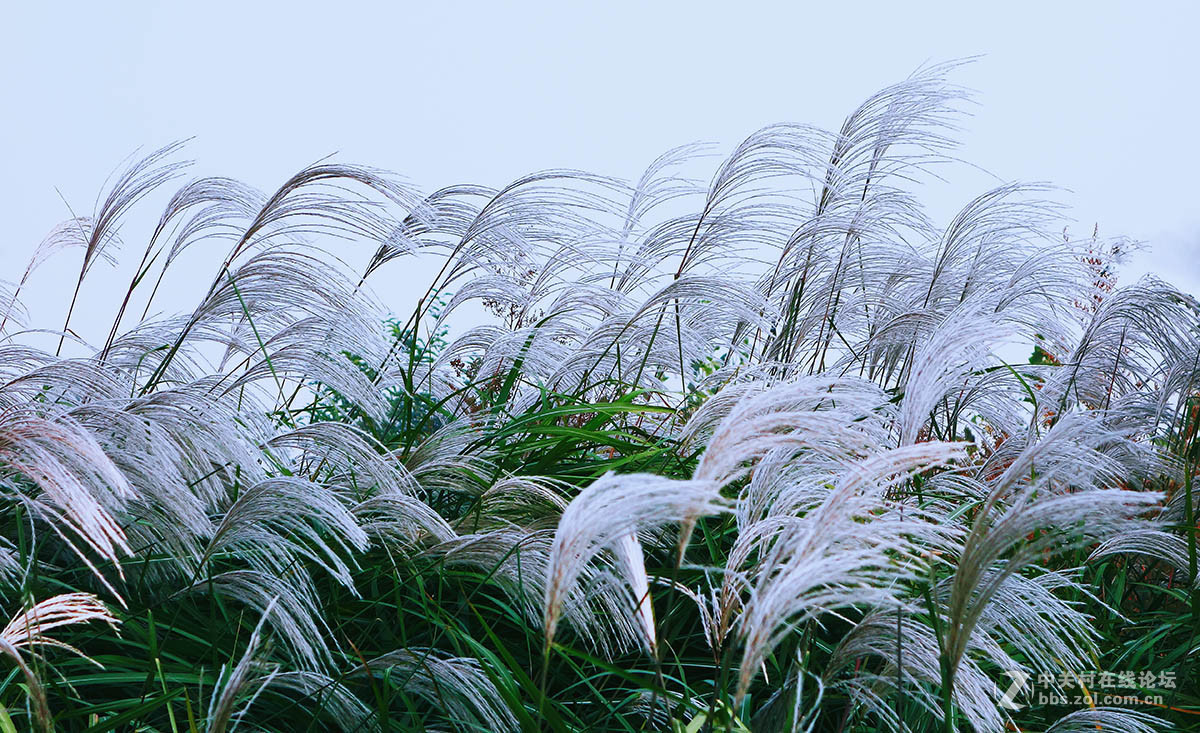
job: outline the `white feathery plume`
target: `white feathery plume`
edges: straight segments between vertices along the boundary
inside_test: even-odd
[[[253,703],[278,673],[278,666],[273,666],[256,675],[255,670],[262,666],[255,658],[261,639],[264,625],[274,609],[274,600],[266,604],[263,614],[250,637],[245,651],[237,664],[230,668],[224,665],[220,668],[207,711],[207,730],[211,733],[222,733],[236,728]],[[236,705],[243,700],[247,700],[239,712]]]
[[[332,658],[324,637],[328,631],[310,580],[302,570],[291,569],[285,576],[253,570],[236,570],[220,573],[180,591],[175,596],[210,593],[237,601],[260,614],[259,628],[265,623],[271,627],[283,643],[291,662],[299,669],[321,673],[332,668]]]
[[[375,712],[349,690],[342,682],[340,677],[335,678],[324,674],[307,670],[283,671],[277,670],[269,674],[263,689],[269,695],[281,695],[293,698],[299,703],[310,700],[316,700],[322,722],[346,733],[355,733],[380,730]]]
[[[796,452],[802,448],[835,457],[850,457],[863,454],[887,438],[876,413],[888,400],[875,385],[861,380],[812,377],[764,388],[753,385],[734,390],[731,397],[738,401],[707,438],[705,451],[693,476],[696,480],[709,480],[724,484],[737,480],[749,472],[754,462],[769,452],[785,448]],[[683,436],[696,435],[705,423],[711,422],[719,405],[724,404],[719,394],[712,399],[720,401],[711,408],[702,408],[683,429]]]
[[[239,551],[250,565],[264,573],[279,573],[290,567],[298,556],[323,569],[349,589],[354,589],[351,573],[343,557],[367,549],[368,538],[353,515],[336,494],[323,485],[295,477],[279,477],[264,480],[244,490],[230,506],[214,531],[202,562],[218,551]]]
[[[981,368],[992,344],[998,342],[1004,335],[993,319],[980,317],[973,304],[968,304],[950,315],[911,358],[904,387],[898,424],[901,446],[916,443],[920,431],[926,424],[936,405],[954,391],[965,391],[969,375]]]
[[[279,455],[285,451],[295,451],[295,467],[315,480],[320,480],[329,485],[343,486],[360,496],[373,492],[384,493],[412,493],[418,490],[418,486],[405,467],[397,462],[374,437],[352,426],[335,422],[318,422],[300,426],[288,431],[282,432],[270,439],[268,445]]]
[[[429,555],[439,555],[447,567],[471,568],[484,577],[484,581],[500,589],[534,626],[544,623],[544,609],[550,555],[554,537],[553,529],[523,529],[511,526],[501,526],[474,534],[466,534],[429,550]],[[565,592],[559,613],[579,640],[609,660],[632,649],[651,651],[644,612],[631,588],[638,578],[629,578],[630,569],[618,559],[614,551],[601,553],[582,570],[574,585]]]
[[[478,660],[464,657],[452,657],[436,649],[408,648],[393,651],[365,662],[366,674],[382,676],[384,672],[391,670],[389,678],[406,692],[421,698],[458,725],[476,727],[481,730],[501,732],[519,730],[520,726],[489,676],[482,668]]]
[[[1105,707],[1095,707],[1072,712],[1061,718],[1047,729],[1047,733],[1090,733],[1096,730],[1110,731],[1114,733],[1153,733],[1167,729],[1166,722],[1155,716],[1139,711],[1127,708]]]
[[[621,570],[621,577],[625,578],[629,584],[635,606],[637,618],[640,622],[647,646],[653,656],[657,657],[658,645],[657,633],[648,576],[646,570],[642,546],[634,532],[621,536],[615,543],[612,551]]]
[[[51,526],[110,590],[115,591],[93,563],[63,532],[70,531],[100,558],[114,564],[120,573],[119,556],[131,553],[124,531],[113,515],[134,494],[125,478],[89,432],[65,416],[53,421],[26,413],[12,411],[0,416],[0,490],[23,503]],[[36,487],[40,493],[29,493],[26,482]]]
[[[49,632],[57,628],[98,620],[115,627],[118,621],[100,600],[89,593],[70,593],[55,596],[40,602],[13,617],[0,633],[0,651],[11,658],[24,675],[38,724],[44,730],[52,732],[55,728],[43,686],[24,654],[39,656],[38,649],[48,647],[65,649],[102,667],[79,650],[50,636]]]
[[[1105,468],[1082,467],[1089,460],[1094,463],[1104,456],[1088,449],[1089,421],[1063,420],[1037,442],[1022,452],[993,484],[991,492],[979,508],[959,552],[946,603],[947,630],[945,652],[952,674],[966,653],[984,616],[997,613],[1022,614],[1027,603],[1010,596],[1007,607],[1003,595],[1012,577],[1037,560],[1042,553],[1059,554],[1145,526],[1140,516],[1157,504],[1161,497],[1154,493],[1089,487],[1090,480],[1106,481]],[[1044,622],[1028,624],[1025,631],[1049,638],[1061,630],[1048,628]],[[1069,475],[1081,488],[1068,494],[1054,484]]]
[[[350,511],[365,534],[388,548],[394,548],[407,553],[426,543],[439,544],[453,541],[456,537],[454,529],[440,514],[416,497],[404,492],[395,490],[387,490],[378,492],[352,507]]]
[[[807,620],[848,607],[898,606],[898,580],[913,570],[905,568],[905,559],[911,564],[918,552],[912,540],[930,534],[923,522],[878,514],[884,492],[920,471],[949,464],[964,457],[962,445],[948,443],[920,443],[871,456],[849,467],[821,505],[802,517],[776,519],[774,544],[763,551],[762,568],[739,620],[739,637],[745,642],[737,691],[741,698],[766,657],[788,633]]]
[[[547,648],[552,643],[566,599],[591,561],[603,550],[610,550],[633,534],[657,528],[670,523],[721,512],[727,508],[716,483],[711,481],[682,481],[645,474],[616,475],[609,473],[583,489],[571,502],[562,514],[549,556],[544,604],[544,620]]]
[[[1188,543],[1182,536],[1149,526],[1145,528],[1126,530],[1098,544],[1089,556],[1089,562],[1122,554],[1136,554],[1167,562],[1172,567],[1186,574],[1189,570]],[[1200,577],[1192,582],[1200,588]]]

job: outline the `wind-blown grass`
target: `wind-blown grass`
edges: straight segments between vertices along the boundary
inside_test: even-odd
[[[461,184],[426,195],[384,171],[326,162],[303,170],[270,195],[221,177],[183,182],[146,239],[131,283],[112,299],[113,323],[97,344],[70,328],[86,276],[114,256],[122,219],[186,170],[173,144],[120,172],[92,215],[59,225],[0,290],[0,598],[11,621],[0,635],[0,729],[209,731],[276,730],[1148,730],[1200,721],[1196,683],[1200,617],[1195,486],[1200,463],[1200,304],[1155,277],[1118,287],[1112,243],[1063,238],[1059,211],[1038,186],[1004,185],[975,197],[944,227],[930,220],[916,197],[925,176],[949,161],[964,93],[936,66],[871,96],[836,132],[779,124],[755,132],[718,164],[707,185],[689,177],[708,149],[689,145],[660,156],[635,183],[567,169],[532,174],[500,189]],[[66,321],[45,351],[20,302],[48,257],[83,257]],[[1126,705],[1109,705],[1092,689],[1080,705],[1006,698],[1011,672],[1044,677],[1047,691],[1088,670],[1139,673]],[[190,313],[155,315],[185,253],[217,250],[213,279]],[[369,290],[382,274],[418,257],[438,263],[435,279],[388,313]],[[1036,346],[1034,359],[1001,356]]]

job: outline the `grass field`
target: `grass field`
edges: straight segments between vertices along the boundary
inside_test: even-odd
[[[190,179],[175,144],[120,169],[90,215],[64,222],[36,250],[28,268],[0,272],[0,607],[0,731],[464,730],[643,731],[1141,731],[1200,728],[1200,605],[1194,488],[1200,468],[1200,305],[1157,278],[1120,282],[1123,241],[1069,236],[1046,189],[1009,184],[970,198],[950,222],[932,222],[919,202],[923,183],[948,168],[964,98],[949,67],[931,67],[868,99],[836,132],[789,124],[762,128],[730,152],[691,145],[667,152],[632,182],[567,169],[530,175],[499,190],[468,184],[425,193],[381,170],[325,162],[305,169],[270,194],[222,177]],[[65,323],[29,323],[21,296],[51,286],[71,307]],[[138,263],[132,280],[98,300],[83,282],[114,257]],[[190,311],[161,313],[178,283],[193,282],[206,252],[205,291]],[[436,276],[413,292],[371,293],[417,263],[435,263]],[[78,281],[45,284],[35,272],[50,257],[78,263]],[[107,333],[80,335],[71,325],[80,311],[112,313]]]

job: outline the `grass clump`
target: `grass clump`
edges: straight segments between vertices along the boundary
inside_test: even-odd
[[[1200,621],[1195,492],[1200,460],[1200,309],[1194,299],[1154,277],[1117,287],[1118,243],[1062,238],[1058,210],[1037,187],[1005,185],[977,196],[943,227],[928,219],[915,195],[928,171],[949,162],[961,91],[936,66],[870,97],[836,132],[779,124],[754,133],[722,160],[706,184],[690,177],[704,150],[688,145],[660,156],[635,183],[571,170],[532,174],[500,189],[461,184],[426,195],[375,169],[323,163],[303,170],[270,195],[221,177],[184,181],[152,228],[105,337],[93,344],[64,324],[49,340],[25,323],[19,297],[42,260],[83,255],[78,283],[114,252],[119,223],[153,191],[184,175],[173,145],[128,166],[90,216],[71,219],[41,244],[20,281],[0,289],[0,597],[9,622],[1,634],[0,728],[106,731],[351,730],[1152,730],[1194,726]],[[185,253],[224,251],[210,285],[189,313],[152,316]],[[438,262],[437,276],[392,318],[370,291],[380,273],[418,259]],[[369,246],[358,266],[344,265],[349,240]],[[88,295],[72,283],[71,313]]]

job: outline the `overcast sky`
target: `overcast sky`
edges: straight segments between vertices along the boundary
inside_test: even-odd
[[[512,11],[501,4],[386,4],[209,2],[116,11],[105,4],[10,3],[0,33],[0,124],[8,173],[0,178],[0,279],[16,280],[36,242],[70,212],[89,213],[105,177],[132,151],[195,135],[185,154],[198,162],[191,173],[228,175],[271,190],[299,168],[327,154],[400,172],[425,189],[466,181],[497,185],[534,170],[566,166],[631,178],[664,149],[695,140],[717,141],[726,152],[755,128],[783,120],[833,127],[866,96],[928,62],[983,55],[953,79],[979,92],[957,154],[995,177],[965,168],[926,196],[934,213],[946,215],[999,180],[1049,181],[1061,186],[1082,234],[1098,222],[1102,234],[1124,234],[1154,246],[1131,262],[1126,279],[1150,269],[1194,293],[1200,293],[1200,209],[1196,205],[1200,151],[1194,141],[1200,104],[1200,3],[994,3],[973,11],[963,2],[903,11],[900,3],[674,4],[665,3],[539,4]],[[59,326],[72,283],[66,265],[47,267],[28,302],[38,325]],[[374,286],[389,302],[406,303],[404,274],[393,271]],[[109,272],[88,285],[94,291],[117,286],[117,274]],[[94,299],[108,319],[111,297]]]

